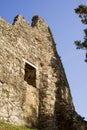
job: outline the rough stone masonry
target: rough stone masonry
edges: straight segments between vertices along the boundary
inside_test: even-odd
[[[69,86],[66,77],[60,58],[56,50],[56,45],[49,27],[47,25],[42,18],[38,16],[34,16],[32,20],[31,26],[20,14],[14,20],[13,24],[8,23],[2,18],[0,18],[0,119],[13,124],[25,126],[31,128],[36,128],[40,130],[87,130],[87,122],[79,115],[76,112],[73,104]]]

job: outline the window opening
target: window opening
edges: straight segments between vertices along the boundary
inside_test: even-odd
[[[35,68],[27,63],[25,63],[25,74],[24,79],[28,84],[33,86],[36,87],[36,68]]]

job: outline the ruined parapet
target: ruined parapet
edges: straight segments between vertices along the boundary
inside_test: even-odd
[[[73,106],[72,98],[66,76],[59,56],[56,50],[56,45],[49,27],[48,26],[41,17],[37,16],[33,17],[31,26],[20,14],[15,19],[12,25],[8,23],[1,18],[0,21],[0,98],[0,119],[7,121],[13,124],[19,125],[23,125],[27,127],[33,128],[37,128],[41,130],[86,130],[86,121],[78,115],[75,111],[74,104]]]

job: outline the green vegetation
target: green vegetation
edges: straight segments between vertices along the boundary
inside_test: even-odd
[[[0,121],[0,130],[37,130],[35,129],[31,129],[20,126],[15,126],[8,123],[6,123],[2,121]]]
[[[86,25],[87,25],[87,6],[85,5],[79,5],[75,10],[75,14],[76,12],[79,16],[80,19],[81,17],[81,22]],[[87,62],[87,28],[85,29],[84,30],[84,34],[85,34],[83,42],[79,41],[81,40],[77,40],[76,39],[75,44],[77,47],[77,49],[82,49],[86,50],[86,53],[85,58],[86,56],[85,62]]]
[[[7,96],[8,99],[9,97],[10,91],[6,89],[3,89],[3,91]]]

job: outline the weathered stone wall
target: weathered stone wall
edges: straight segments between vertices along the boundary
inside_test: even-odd
[[[35,123],[37,119],[38,107],[39,102],[38,101],[38,88],[34,87],[36,86],[29,85],[24,79],[25,75],[25,64],[29,62],[35,64],[36,68],[38,66],[37,61],[38,61],[37,56],[35,53],[35,44],[33,41],[33,36],[31,35],[32,31],[31,26],[28,25],[26,21],[21,17],[23,16],[19,16],[17,20],[19,21],[15,21],[14,26],[6,22],[1,18],[0,21],[0,119],[8,121],[14,124],[21,125],[29,125],[29,127],[36,125],[36,123]],[[39,80],[35,79],[37,83],[37,81]]]
[[[14,19],[13,25],[10,24],[5,21],[1,18],[0,19],[0,119],[7,121],[13,124],[20,125],[24,125],[28,127],[35,128],[37,128],[41,130],[86,130],[86,123],[75,111],[74,105],[73,104],[69,86],[66,77],[60,58],[56,50],[56,46],[51,32],[49,28],[45,22],[38,16],[34,16],[32,20],[32,25],[28,24],[26,20],[20,15]]]

